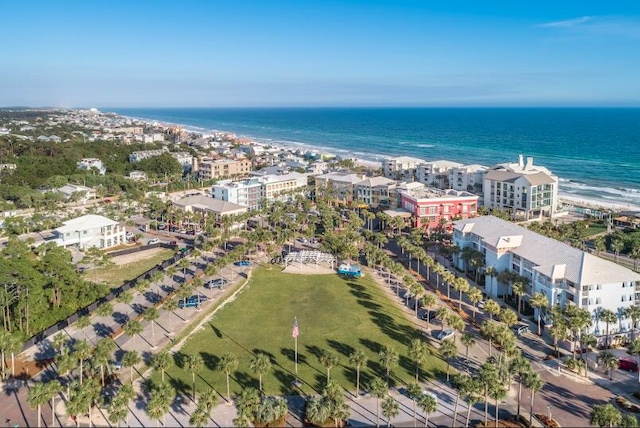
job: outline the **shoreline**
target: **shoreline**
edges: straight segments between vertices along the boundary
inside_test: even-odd
[[[270,138],[258,137],[253,135],[241,134],[232,131],[188,125],[160,120],[122,115],[115,112],[110,112],[121,117],[142,122],[149,125],[158,124],[162,126],[178,126],[191,133],[199,134],[204,137],[211,136],[216,132],[226,132],[234,134],[240,139],[246,139],[255,144],[270,146],[279,150],[302,150],[336,155],[341,158],[351,158],[358,164],[370,168],[382,168],[381,160],[392,156],[380,154],[363,152],[359,151],[355,152],[348,149],[328,147],[311,143],[288,141],[275,141]],[[640,204],[625,203],[624,199],[616,200],[606,200],[609,199],[576,194],[572,192],[562,191],[562,187],[568,185],[565,183],[577,183],[573,180],[558,177],[558,199],[559,205],[571,206],[599,210],[628,211],[640,211]],[[603,190],[610,188],[604,185],[589,187]]]

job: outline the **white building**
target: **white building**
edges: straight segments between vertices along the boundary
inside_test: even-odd
[[[162,155],[164,153],[168,152],[168,148],[164,147],[162,149],[152,150],[137,151],[133,152],[129,155],[129,163],[136,163],[149,158]]]
[[[170,155],[176,159],[182,166],[184,171],[186,171],[191,170],[193,162],[193,157],[190,153],[186,152],[171,152]]]
[[[203,213],[216,219],[226,215],[235,215],[245,213],[248,208],[228,201],[217,200],[203,195],[193,195],[178,200],[172,203],[174,206],[187,212],[198,213]]]
[[[106,169],[103,164],[101,160],[96,158],[86,158],[77,162],[77,168],[83,170],[98,170],[99,174],[104,175],[106,171]]]
[[[588,329],[597,335],[603,335],[605,331],[605,323],[598,320],[601,309],[608,309],[617,314],[619,319],[616,325],[610,325],[610,330],[613,334],[628,332],[632,327],[632,320],[624,316],[624,308],[640,304],[640,274],[612,262],[603,259],[494,216],[484,216],[454,222],[453,244],[460,248],[471,247],[485,254],[485,267],[491,267],[500,272],[505,270],[514,272],[528,279],[530,283],[527,292],[527,300],[533,293],[542,292],[547,298],[550,306],[561,306],[574,305],[588,310],[592,317],[593,325]],[[507,285],[498,283],[497,279],[486,274],[485,279],[485,290],[488,295],[494,297],[507,294]],[[454,256],[454,262],[460,269],[464,269],[464,262],[460,256]]]
[[[266,175],[235,182],[229,181],[220,182],[212,187],[212,198],[245,206],[251,210],[259,209],[266,203],[278,200],[283,201],[291,200],[296,193],[300,193],[306,188],[308,179],[306,174],[293,172],[288,174],[280,175]]]
[[[364,175],[356,174],[328,173],[325,174],[314,176],[315,182],[316,195],[322,193],[325,189],[333,192],[333,196],[338,200],[348,204],[354,201],[354,186],[367,178]]]
[[[426,185],[442,189],[446,189],[450,188],[450,171],[454,168],[462,168],[464,164],[445,160],[436,160],[438,161],[424,162],[417,166],[417,181]],[[468,190],[466,189],[458,189],[461,190]]]
[[[66,200],[73,198],[76,193],[80,196],[78,202],[86,203],[87,200],[96,198],[96,190],[85,186],[72,184],[68,184],[57,189],[57,192],[63,194]]]
[[[55,241],[59,246],[77,246],[82,249],[89,247],[96,247],[101,249],[105,249],[126,243],[125,232],[125,228],[114,221],[103,216],[90,214],[75,218],[64,222],[62,226],[54,229]]]
[[[147,179],[147,175],[146,172],[142,171],[134,170],[135,171],[131,171],[127,174],[127,178],[137,181],[143,181]]]
[[[451,168],[449,172],[449,178],[450,188],[455,190],[466,191],[478,194],[482,193],[485,173],[489,169],[486,166],[475,164],[466,165]]]
[[[523,218],[527,220],[533,218],[552,217],[556,214],[558,202],[558,178],[551,173],[548,169],[540,166],[534,166],[532,157],[528,157],[525,162],[521,154],[518,163],[511,163],[499,164],[489,169],[484,176],[483,188],[484,204],[488,209],[498,209],[510,211],[514,218]]]
[[[412,180],[416,173],[418,165],[425,162],[423,159],[421,159],[405,156],[385,158],[382,162],[383,173],[385,177],[395,179],[408,179]]]

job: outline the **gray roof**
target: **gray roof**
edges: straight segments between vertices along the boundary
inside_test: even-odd
[[[199,195],[185,197],[174,202],[174,205],[184,208],[188,206],[195,207],[199,209],[213,212],[221,214],[242,210],[246,211],[247,207],[242,205],[205,196]]]
[[[514,183],[521,178],[526,181],[531,185],[552,184],[556,182],[555,178],[543,172],[531,173],[526,174],[502,170],[490,169],[485,173],[485,178],[492,181]]]
[[[556,276],[564,269],[564,278],[578,285],[585,285],[602,284],[635,281],[640,281],[640,274],[617,264],[600,258],[570,246],[554,239],[546,237],[515,224],[498,218],[494,216],[484,216],[469,219],[454,221],[454,229],[475,234],[480,237],[489,245],[511,251],[512,253],[530,261],[535,265],[537,271],[551,277]]]

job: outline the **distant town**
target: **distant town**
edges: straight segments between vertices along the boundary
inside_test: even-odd
[[[16,397],[0,406],[11,425],[117,424],[136,420],[134,427],[161,424],[243,426],[380,424],[380,408],[387,424],[423,424],[493,426],[492,419],[528,426],[618,425],[635,417],[638,362],[640,320],[640,212],[560,198],[557,176],[525,153],[510,162],[488,166],[406,157],[388,157],[378,163],[304,148],[258,143],[228,132],[196,133],[178,125],[139,120],[93,110],[0,109],[0,246],[0,301],[4,322],[0,343],[3,381]],[[338,300],[339,314],[358,313],[368,322],[341,346],[320,329],[333,332],[356,320],[336,315],[340,328],[313,311]],[[582,410],[559,409],[553,398],[563,388],[576,394],[589,387],[590,395],[571,399]],[[279,321],[295,349],[262,349],[264,337],[280,342]],[[234,335],[233,316],[252,318],[255,336]],[[313,278],[324,275],[333,291],[320,291]],[[298,341],[314,328],[319,332],[299,350]],[[239,301],[264,318],[264,325],[238,305]],[[41,407],[51,403],[51,418],[41,416]],[[358,406],[366,406],[369,416],[356,416]],[[366,331],[381,339],[368,345]],[[252,350],[243,363],[240,348]],[[206,333],[198,328],[216,318]],[[302,297],[289,304],[299,287]],[[377,310],[388,306],[393,315]],[[333,377],[341,363],[346,369]],[[361,367],[366,381],[360,384]]]

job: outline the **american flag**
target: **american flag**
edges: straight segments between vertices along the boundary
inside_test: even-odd
[[[294,317],[294,322],[293,326],[292,335],[293,338],[297,338],[299,334],[298,324],[297,320],[297,316],[295,319]]]

